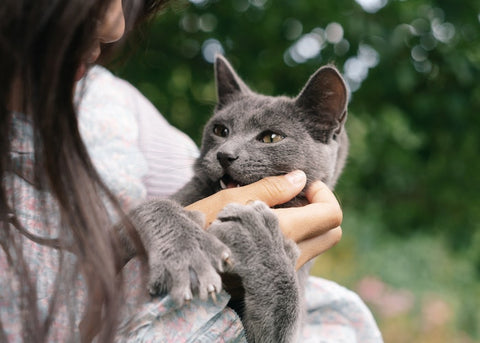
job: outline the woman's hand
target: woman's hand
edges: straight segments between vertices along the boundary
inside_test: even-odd
[[[309,204],[302,207],[275,209],[279,219],[280,226],[284,234],[298,244],[301,252],[297,264],[297,268],[332,247],[340,240],[342,233],[340,226],[342,219],[342,211],[334,195],[323,182],[317,181],[308,188],[306,194]],[[261,200],[270,206],[274,206],[289,201],[301,191],[306,183],[306,175],[301,171],[295,171],[286,175],[266,178],[252,184],[242,187],[223,190],[211,196],[189,205],[186,209],[202,211],[206,216],[207,226],[216,218],[219,211],[229,203],[238,203],[245,204],[254,200]]]

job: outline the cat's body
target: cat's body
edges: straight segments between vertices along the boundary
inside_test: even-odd
[[[193,292],[205,298],[210,291],[220,289],[219,273],[226,270],[240,277],[244,293],[239,306],[249,342],[293,342],[298,335],[303,311],[303,289],[310,265],[306,265],[296,274],[295,267],[298,250],[295,244],[284,237],[279,228],[277,218],[265,204],[257,202],[246,206],[229,204],[205,233],[201,221],[170,200],[154,201],[139,206],[132,214],[133,221],[140,230],[140,235],[149,255],[151,292],[168,292],[180,303],[191,298]],[[263,96],[252,92],[237,75],[227,61],[219,56],[215,62],[218,102],[215,112],[205,128],[200,155],[195,164],[195,175],[172,199],[184,206],[206,197],[224,188],[249,184],[267,176],[280,175],[298,169],[306,172],[308,183],[321,179],[332,189],[345,163],[348,147],[348,141],[344,128],[346,117],[347,94],[344,81],[334,67],[322,67],[312,76],[297,98]],[[298,206],[306,204],[303,192],[284,206]],[[233,269],[227,270],[226,264],[231,256],[234,263]]]
[[[300,95],[296,98],[266,96],[254,93],[245,85],[225,59],[216,57],[216,74],[218,101],[215,113],[205,127],[200,156],[196,161],[194,178],[172,197],[183,205],[187,205],[212,194],[224,188],[253,183],[267,176],[280,175],[298,169],[303,170],[307,176],[307,185],[316,180],[323,180],[331,189],[336,182],[344,165],[348,149],[348,140],[344,127],[346,112],[347,95],[345,85],[339,73],[332,67],[321,68],[313,75]],[[279,331],[279,327],[292,326],[291,332],[283,337],[270,337],[271,342],[279,342],[293,337],[298,325],[292,324],[302,316],[302,294],[311,264],[307,263],[299,272],[295,291],[288,287],[279,292],[279,286],[272,281],[279,277],[278,271],[274,270],[265,271],[261,264],[248,266],[256,287],[265,291],[268,301],[257,299],[251,299],[250,309],[247,303],[244,309],[247,320],[249,311],[260,312],[262,318],[270,316],[276,319],[273,323],[274,327],[267,329],[264,323],[255,327],[257,323],[248,323],[256,333],[250,336],[256,341],[265,342],[265,336],[261,336],[261,330],[272,333]],[[284,206],[298,206],[307,204],[303,192]],[[297,309],[285,311],[278,311],[280,302]],[[288,242],[283,242],[287,249],[293,249]],[[248,249],[242,246],[237,253]],[[295,263],[290,268],[289,273],[293,272]],[[228,241],[228,246],[232,246],[233,242]],[[287,255],[294,253],[286,251]]]

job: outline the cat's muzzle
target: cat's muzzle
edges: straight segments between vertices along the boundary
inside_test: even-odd
[[[223,189],[239,187],[242,185],[237,181],[235,180],[228,174],[226,174],[222,176],[222,177],[219,181],[220,188]]]

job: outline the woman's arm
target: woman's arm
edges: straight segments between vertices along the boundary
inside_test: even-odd
[[[297,243],[301,252],[297,264],[297,268],[332,247],[341,239],[342,233],[340,226],[342,219],[342,212],[337,200],[333,194],[324,183],[317,181],[310,186],[305,194],[310,203],[302,207],[276,209],[281,228],[285,235]],[[252,184],[242,187],[224,190],[187,206],[187,209],[202,211],[206,216],[206,222],[208,226],[215,219],[218,213],[226,204],[234,202],[244,204],[254,200],[260,200],[272,206],[287,202],[299,193],[306,184],[306,175],[301,171],[295,171],[283,176],[269,177]]]

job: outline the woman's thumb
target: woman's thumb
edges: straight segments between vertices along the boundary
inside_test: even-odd
[[[238,202],[246,203],[251,200],[260,200],[264,202],[270,207],[287,202],[299,193],[304,187],[306,183],[306,176],[304,172],[299,170],[296,170],[285,175],[279,176],[268,177],[256,182],[238,189]]]
[[[264,202],[270,207],[287,202],[299,193],[304,187],[306,183],[306,176],[304,172],[297,170],[281,176],[268,177],[249,185],[237,188],[232,188],[223,190],[209,197],[200,200],[186,207],[189,210],[197,210],[203,212],[206,217],[206,221],[207,227],[216,218],[219,211],[229,203],[235,203],[246,204],[251,201],[260,200]]]

